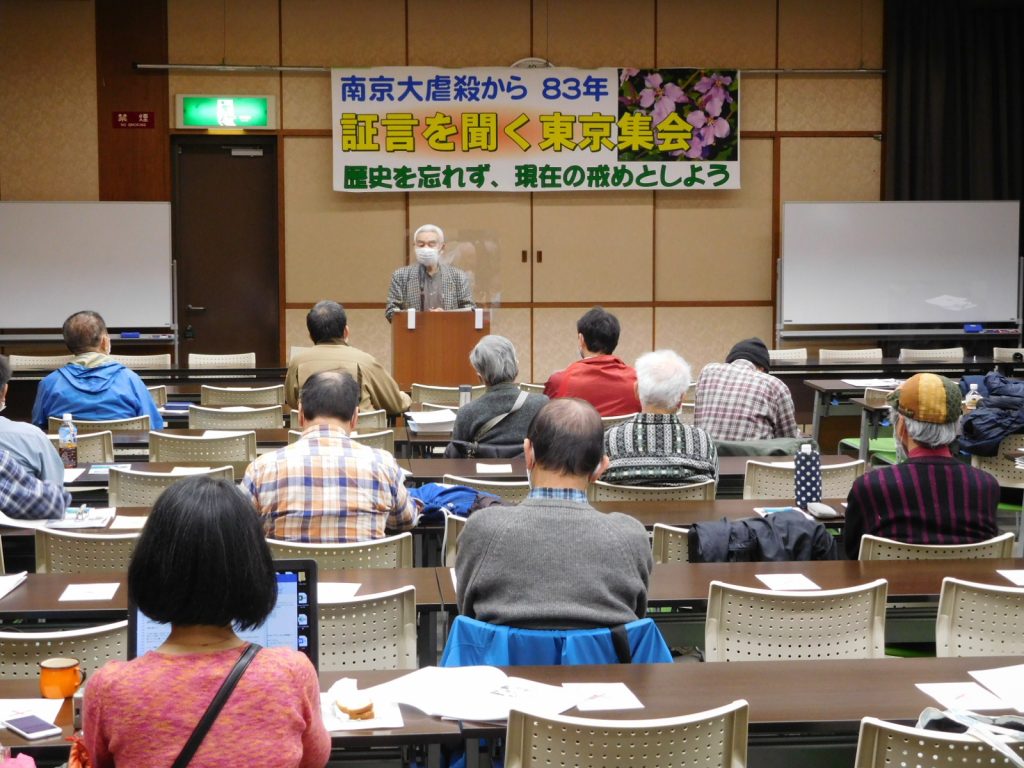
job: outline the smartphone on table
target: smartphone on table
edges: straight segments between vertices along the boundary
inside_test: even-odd
[[[8,729],[28,740],[34,740],[54,736],[62,735],[62,729],[56,725],[34,715],[28,715],[9,719],[3,723]]]

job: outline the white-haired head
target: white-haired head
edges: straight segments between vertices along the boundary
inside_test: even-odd
[[[422,233],[427,232],[432,232],[436,234],[438,239],[438,246],[444,245],[445,239],[443,231],[439,226],[431,224],[424,224],[415,230],[412,239],[414,245],[419,239]]]
[[[655,408],[670,411],[677,410],[691,382],[691,373],[690,366],[682,357],[672,350],[658,350],[642,355],[635,363],[638,387],[638,395],[644,409]]]

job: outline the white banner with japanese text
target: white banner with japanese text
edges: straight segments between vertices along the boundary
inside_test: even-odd
[[[704,190],[739,188],[739,80],[737,70],[600,68],[593,70],[565,69],[381,67],[332,70],[333,189],[348,192],[421,191],[543,191],[655,189]]]

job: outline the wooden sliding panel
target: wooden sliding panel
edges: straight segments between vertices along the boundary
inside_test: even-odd
[[[30,2],[0,2],[0,194],[3,200],[97,200],[99,188],[96,112],[97,87],[94,3],[89,1],[37,0]]]
[[[652,301],[653,235],[653,192],[574,192],[534,194],[534,302],[565,302]]]
[[[535,381],[532,366],[533,349],[532,344],[532,311],[527,308],[517,308],[495,307],[491,309],[491,333],[507,337],[514,344],[519,362],[519,381],[528,382]]]
[[[579,359],[576,325],[578,318],[587,311],[588,307],[573,307],[569,308],[534,309],[534,380],[543,383],[554,372]],[[651,341],[653,337],[653,310],[648,307],[608,307],[609,311],[617,317],[621,326],[621,335],[615,354],[632,366],[638,356],[652,349]]]
[[[478,0],[416,0],[408,4],[408,64],[413,66],[456,67],[507,66],[522,58],[530,56],[530,0],[503,0],[499,2],[482,2]]]
[[[882,66],[883,0],[831,0],[824,2],[817,0],[779,0],[779,66],[785,68],[878,68]]]
[[[772,330],[772,307],[660,307],[655,310],[656,322],[655,348],[671,348],[685,358],[691,367],[694,382],[704,364],[724,361],[726,354],[737,341],[754,336],[761,337],[771,348]]]
[[[215,3],[204,0],[169,0],[168,5],[168,61],[195,64],[236,64],[279,65],[278,0],[225,0]],[[170,115],[174,114],[176,94],[243,94],[280,96],[279,78],[277,74],[257,74],[172,71],[169,77]]]
[[[433,223],[444,229],[446,240],[444,260],[466,271],[473,281],[473,296],[478,303],[529,302],[531,273],[530,195],[521,193],[409,193],[409,237],[422,224]]]
[[[881,162],[881,142],[871,137],[809,137],[784,138],[781,142],[780,201],[807,201],[878,200]]]
[[[655,0],[632,0],[625,2],[618,0],[533,0],[533,55],[547,59],[555,66],[568,67],[649,67],[654,65]]]
[[[405,64],[406,45],[405,12],[406,3],[402,0],[281,0],[281,34],[282,64],[292,66],[361,67]],[[288,129],[316,129],[329,130],[331,126],[331,98],[329,73],[285,73],[282,77],[282,94],[283,126]]]
[[[770,300],[772,295],[772,242],[773,142],[769,139],[741,139],[742,189],[701,192],[658,192],[655,196],[656,299],[660,301],[735,301]]]
[[[401,195],[338,193],[331,188],[331,141],[329,137],[295,137],[284,139],[285,233],[287,302],[291,304],[330,298],[346,303],[385,302],[392,271],[403,264],[407,251],[405,233],[405,197]]]

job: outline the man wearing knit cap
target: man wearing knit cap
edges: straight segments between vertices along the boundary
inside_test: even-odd
[[[458,613],[484,622],[533,629],[562,629],[611,627],[645,617],[648,585],[653,562],[648,535],[641,523],[625,514],[597,512],[587,501],[587,485],[602,474],[609,462],[603,451],[604,430],[599,414],[592,405],[576,398],[558,398],[547,403],[532,420],[523,446],[531,487],[529,497],[517,507],[493,507],[472,513],[460,538],[456,568]]]
[[[849,494],[846,514],[845,549],[850,560],[858,557],[861,536],[866,533],[911,543],[942,545],[976,542],[996,536],[999,532],[996,520],[1000,491],[998,482],[991,474],[954,459],[949,447],[957,437],[956,424],[962,409],[960,389],[953,381],[932,373],[922,373],[913,376],[889,396],[897,451],[903,463],[870,471],[856,480]]]
[[[786,385],[768,373],[770,364],[768,351],[763,341],[758,338],[749,338],[735,344],[727,355],[725,363],[710,363],[704,367],[698,379],[695,400],[695,424],[710,434],[713,439],[734,441],[757,440],[799,436],[791,393]]]

